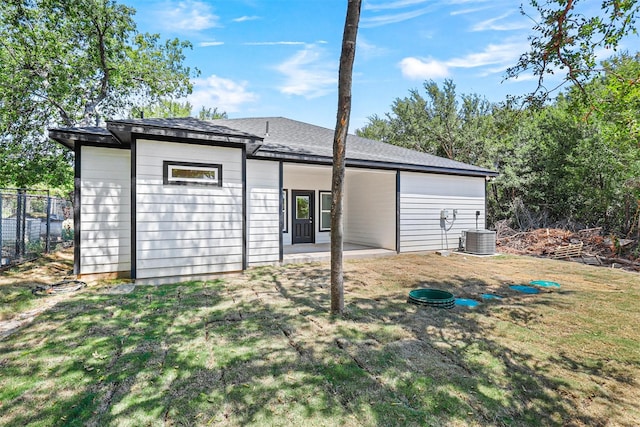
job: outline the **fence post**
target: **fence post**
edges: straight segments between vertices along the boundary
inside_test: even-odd
[[[50,225],[51,213],[52,201],[50,196],[48,193],[47,197],[46,218],[46,236],[45,249],[45,253],[49,253],[50,249]]]
[[[2,267],[2,262],[5,258],[2,256],[3,244],[3,221],[4,223],[3,216],[3,194],[0,190],[0,267]]]
[[[16,223],[16,239],[15,244],[16,248],[15,249],[16,259],[20,258],[22,253],[21,246],[22,234],[23,236],[22,229],[22,223],[21,219],[22,215],[22,191],[17,189],[16,194],[16,215],[15,219]]]
[[[21,244],[22,250],[22,254],[23,258],[26,255],[27,251],[26,241],[28,236],[27,231],[27,211],[28,193],[26,189],[23,192],[23,196],[22,201],[23,205],[22,210],[22,240]]]

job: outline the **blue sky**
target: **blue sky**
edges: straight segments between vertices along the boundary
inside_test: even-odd
[[[282,116],[330,128],[335,126],[337,103],[337,75],[347,0],[120,0],[137,10],[136,21],[140,31],[159,33],[166,38],[178,37],[193,42],[193,50],[187,52],[186,64],[199,69],[201,74],[195,81],[194,92],[189,98],[196,112],[203,105],[227,112],[230,118],[245,117]],[[477,93],[492,101],[502,101],[507,94],[519,95],[531,91],[536,81],[526,74],[516,80],[503,81],[506,68],[515,64],[521,54],[527,50],[533,22],[520,14],[518,0],[363,0],[354,67],[351,130],[365,126],[370,115],[388,113],[395,98],[407,96],[410,89],[421,88],[426,79],[441,83],[446,77],[453,80],[459,93]]]

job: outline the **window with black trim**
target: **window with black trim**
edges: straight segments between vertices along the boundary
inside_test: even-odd
[[[281,204],[282,202],[282,217],[283,221],[282,226],[282,232],[287,234],[288,230],[288,215],[287,217],[288,211],[288,190],[283,188],[281,196],[282,198]]]
[[[216,164],[169,161],[163,161],[163,181],[164,185],[178,185],[213,186],[222,187],[222,164]]]
[[[325,191],[319,191],[320,206],[319,204],[320,216],[319,231],[330,231],[331,217],[331,203],[332,199],[331,192]]]

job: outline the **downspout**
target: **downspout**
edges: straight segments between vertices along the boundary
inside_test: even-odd
[[[488,204],[487,200],[488,188],[488,184],[490,180],[490,176],[486,176],[485,178],[484,193],[484,221],[485,223],[483,228],[486,230],[487,229],[487,214]]]
[[[130,171],[131,175],[130,184],[130,201],[131,205],[130,207],[131,215],[130,213],[131,240],[130,244],[131,248],[130,263],[131,263],[130,270],[130,278],[135,281],[137,274],[137,223],[136,206],[137,202],[136,197],[136,181],[137,169],[136,165],[137,161],[137,141],[136,137],[132,135],[131,138],[131,148]]]
[[[241,161],[242,175],[242,226],[243,232],[242,237],[243,241],[242,250],[242,270],[246,270],[248,267],[248,253],[247,218],[247,181],[246,162],[247,158],[246,153],[246,147],[242,147],[241,155],[242,157]]]
[[[401,185],[401,174],[400,170],[396,170],[396,253],[400,253],[401,248],[400,246],[401,242],[400,241],[400,212],[401,188],[400,183]]]

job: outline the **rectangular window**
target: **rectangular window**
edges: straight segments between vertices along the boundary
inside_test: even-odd
[[[218,164],[195,163],[187,162],[163,161],[163,181],[164,185],[186,185],[209,186],[213,186],[222,187],[222,165]]]
[[[331,192],[323,191],[319,191],[320,201],[320,218],[319,231],[330,231],[331,217],[331,205],[332,199]]]
[[[283,233],[287,233],[288,231],[287,227],[288,223],[288,219],[287,215],[288,209],[287,210],[288,196],[288,190],[283,188],[282,193],[282,202],[281,200],[282,206],[282,231]]]

